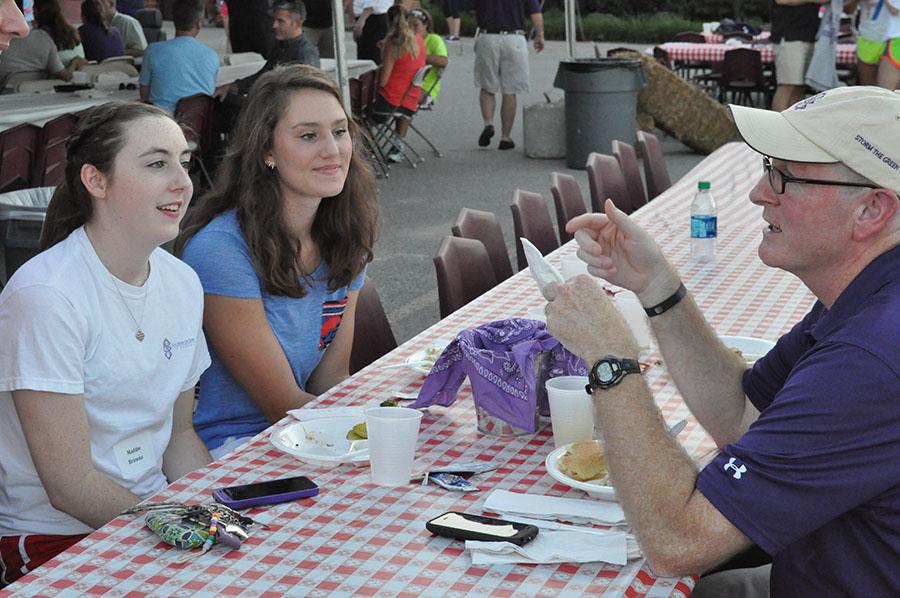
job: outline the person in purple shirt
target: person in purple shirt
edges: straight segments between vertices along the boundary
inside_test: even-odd
[[[607,200],[604,214],[582,215],[567,224],[591,273],[634,291],[646,308],[667,369],[690,410],[720,448],[716,457],[700,471],[667,431],[640,370],[630,373],[639,349],[629,329],[598,285],[587,275],[548,290],[547,324],[550,332],[591,366],[590,385],[610,471],[620,502],[653,570],[660,575],[702,574],[755,546],[771,557],[771,567],[725,571],[699,579],[698,595],[742,595],[729,582],[759,583],[776,596],[890,596],[900,588],[900,204],[900,95],[880,88],[860,86],[828,90],[779,112],[734,106],[729,107],[742,138],[764,157],[764,174],[749,195],[765,221],[758,253],[764,264],[794,273],[818,299],[809,313],[749,370],[742,358],[723,345],[680,280],[680,276],[648,234]]]
[[[100,62],[111,57],[125,55],[125,45],[121,34],[117,28],[111,26],[105,9],[100,0],[83,0],[81,7],[81,14],[83,23],[78,29],[86,59]]]
[[[476,0],[476,14],[479,31],[475,44],[474,80],[479,90],[479,100],[484,126],[478,140],[479,147],[488,147],[495,132],[493,124],[497,93],[501,94],[500,118],[501,122],[501,134],[498,150],[509,150],[515,147],[511,134],[517,110],[517,94],[529,92],[529,71],[527,42],[524,36],[525,14],[529,14],[534,30],[534,49],[539,52],[544,49],[544,31],[541,7],[537,0]]]

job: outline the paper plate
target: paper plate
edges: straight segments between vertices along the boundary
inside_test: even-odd
[[[776,344],[771,341],[759,338],[736,336],[719,336],[720,340],[724,343],[726,347],[740,351],[743,358],[751,365],[768,353]]]
[[[425,348],[417,350],[403,361],[408,364],[410,368],[424,375],[428,374],[436,361],[451,340],[443,339],[428,344]],[[426,364],[416,362],[430,362]]]
[[[292,423],[272,433],[270,442],[279,450],[310,464],[324,466],[333,466],[345,463],[364,464],[368,462],[368,441],[358,441],[354,448],[354,453],[349,454],[352,442],[345,437],[353,426],[365,421],[364,416],[358,417],[339,417],[325,418],[304,422]],[[364,452],[355,452],[357,448],[365,448]]]
[[[559,460],[566,452],[570,445],[564,445],[551,452],[547,457],[545,461],[546,468],[551,477],[560,482],[571,487],[585,492],[592,497],[604,500],[613,501],[617,500],[614,489],[610,486],[606,485],[602,485],[596,482],[584,482],[573,479],[562,472],[559,466]]]

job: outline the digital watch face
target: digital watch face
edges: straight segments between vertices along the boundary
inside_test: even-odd
[[[611,365],[607,362],[602,362],[598,364],[597,371],[598,377],[601,382],[606,383],[611,381],[613,377],[613,370]]]

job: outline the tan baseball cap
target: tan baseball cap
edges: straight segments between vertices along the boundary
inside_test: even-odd
[[[854,86],[831,89],[802,100],[780,113],[768,110],[729,105],[730,112],[743,140],[756,151],[769,157],[796,162],[827,163],[841,162],[859,174],[886,188],[900,192],[900,93],[873,86]]]

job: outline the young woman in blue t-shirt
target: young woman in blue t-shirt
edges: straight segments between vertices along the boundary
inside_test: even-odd
[[[236,446],[240,440],[254,435],[348,376],[357,291],[363,284],[366,264],[372,259],[377,217],[375,180],[369,165],[353,146],[358,130],[341,105],[339,92],[332,79],[313,67],[293,65],[264,74],[254,85],[241,114],[215,188],[196,205],[175,248],[199,274],[205,293],[204,327],[211,347],[212,365],[202,378],[194,425],[215,457]]]

